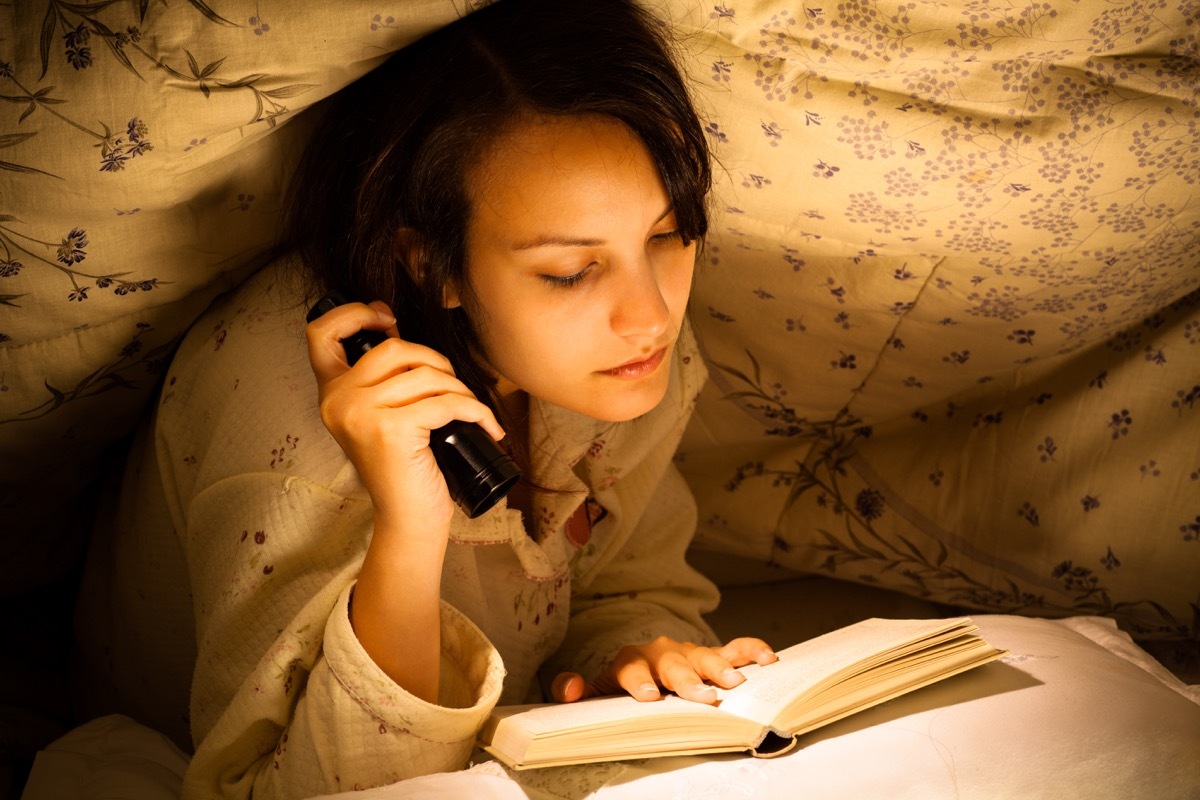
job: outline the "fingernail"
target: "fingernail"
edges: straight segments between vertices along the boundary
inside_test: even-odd
[[[732,668],[724,670],[721,674],[721,676],[725,684],[735,684],[740,683],[745,680],[745,676],[740,672]]]
[[[697,684],[692,691],[693,696],[704,699],[715,698],[716,694],[716,690],[712,687],[705,684]]]
[[[639,686],[638,689],[639,693],[643,695],[658,695],[659,691],[657,685],[650,683],[646,683]]]
[[[756,658],[756,662],[761,665],[772,663],[778,659],[778,657],[773,651],[765,650],[757,654]]]
[[[374,307],[378,317],[382,323],[389,325],[393,324],[397,321],[395,316],[388,311],[377,307]]]

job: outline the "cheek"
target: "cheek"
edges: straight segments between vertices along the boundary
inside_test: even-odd
[[[484,362],[495,372],[504,377],[510,376],[512,355],[520,349],[520,331],[513,328],[515,320],[509,315],[503,312],[503,307],[493,303],[480,303],[477,297],[468,307],[470,316]]]
[[[482,316],[476,326],[480,340],[491,368],[521,388],[529,391],[535,388],[529,385],[559,371],[554,366],[572,359],[578,346],[580,321],[573,317],[530,309],[527,303],[510,306],[501,313]]]
[[[669,307],[674,311],[680,311],[686,307],[692,291],[695,265],[695,245],[693,245],[672,264],[663,280],[663,292]]]

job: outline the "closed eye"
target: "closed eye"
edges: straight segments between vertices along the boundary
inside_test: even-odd
[[[678,241],[682,242],[682,236],[680,231],[678,229],[651,236],[651,241],[659,243],[664,243],[674,241]]]
[[[591,271],[595,265],[594,263],[589,265],[582,270],[571,275],[561,276],[546,274],[538,276],[550,286],[568,288],[577,284],[585,278]]]

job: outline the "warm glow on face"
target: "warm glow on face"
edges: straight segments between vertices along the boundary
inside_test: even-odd
[[[695,242],[684,245],[677,233],[674,213],[658,172],[641,140],[622,124],[603,117],[541,118],[509,132],[474,174],[473,211],[467,245],[467,276],[473,291],[471,309],[489,365],[500,375],[502,391],[524,390],[531,395],[600,420],[629,420],[652,409],[665,394],[673,348],[681,326],[690,290],[695,257]]]

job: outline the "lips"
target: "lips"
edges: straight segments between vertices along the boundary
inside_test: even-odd
[[[603,374],[622,379],[637,379],[653,373],[660,365],[666,356],[667,348],[663,347],[644,359],[629,362],[613,369],[603,371]]]

